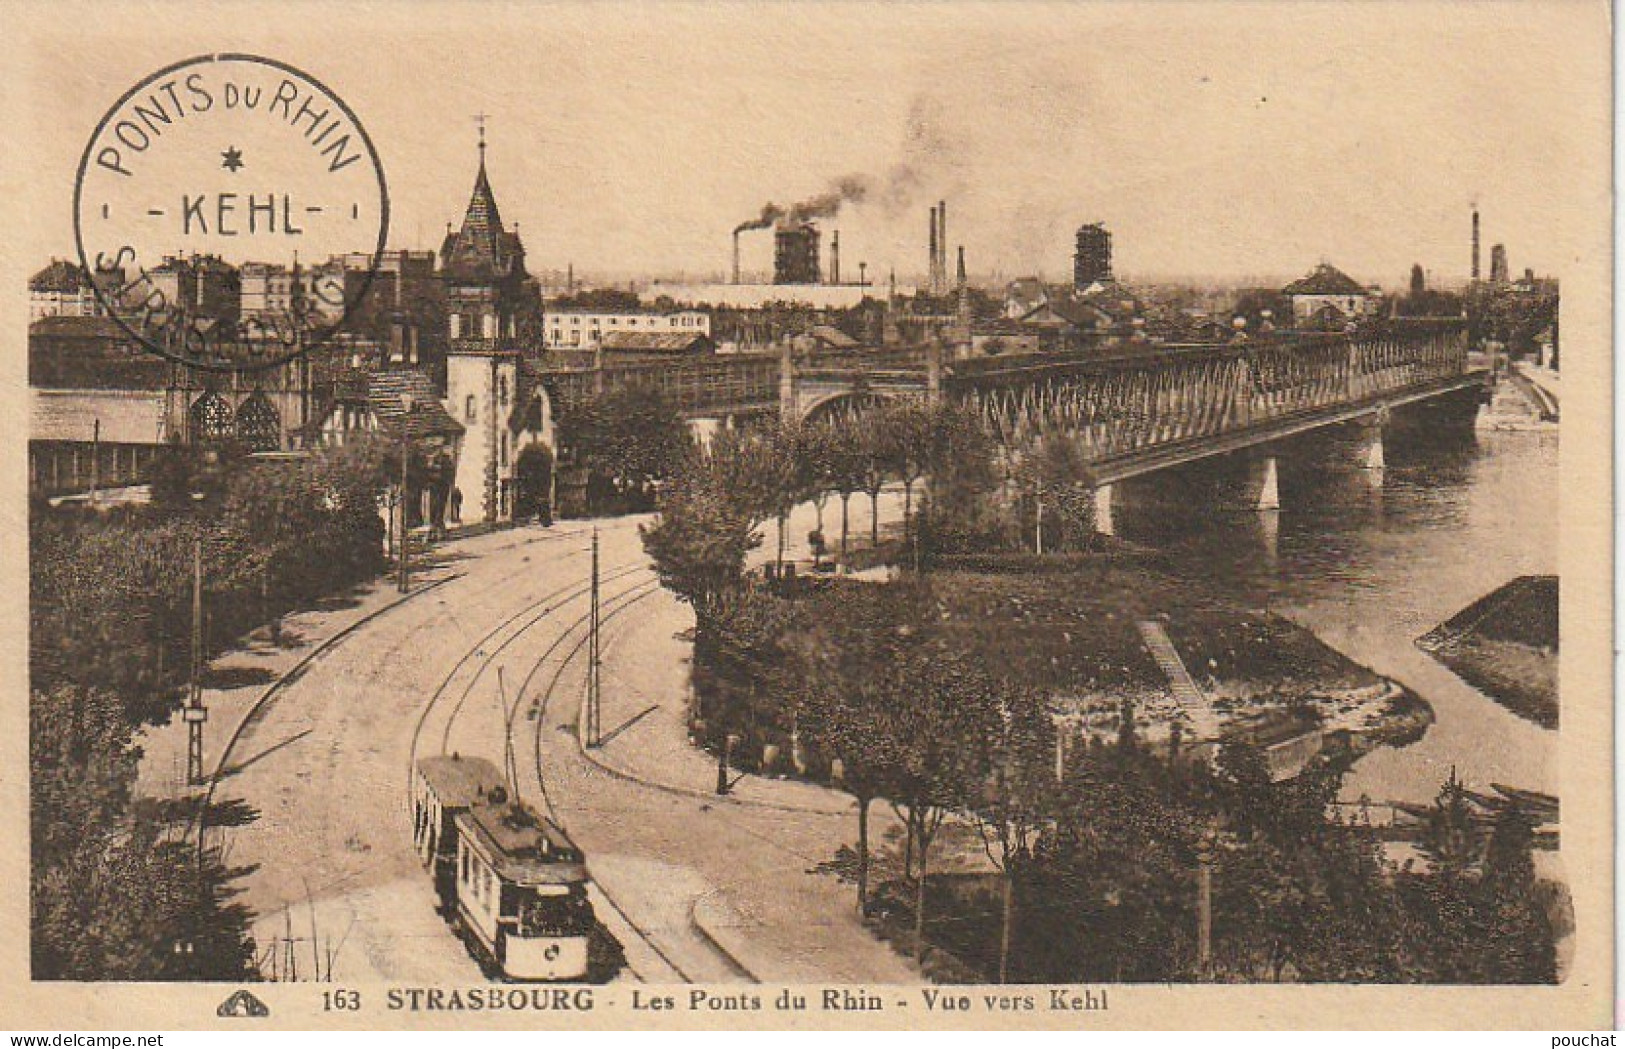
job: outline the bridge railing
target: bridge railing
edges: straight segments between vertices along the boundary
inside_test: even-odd
[[[714,356],[680,361],[627,364],[597,369],[563,369],[543,370],[538,377],[555,401],[567,406],[616,389],[635,388],[660,391],[682,414],[692,416],[715,412],[744,411],[776,406],[779,398],[780,362],[776,355],[751,354]]]
[[[986,366],[955,370],[946,383],[951,394],[977,403],[986,422],[1003,438],[1021,441],[1045,433],[1063,432],[1079,442],[1087,457],[1101,459],[1130,453],[1153,445],[1215,437],[1302,413],[1348,405],[1463,374],[1467,367],[1465,336],[1460,331],[1369,337],[1332,336],[1218,346],[1165,348],[1160,352],[1072,361],[1021,360],[1000,372]]]

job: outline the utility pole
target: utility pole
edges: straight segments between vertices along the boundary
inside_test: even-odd
[[[513,734],[510,729],[505,735],[504,772],[507,779],[509,795],[515,800],[519,799],[517,764],[513,741]],[[506,719],[508,708],[503,677],[503,669],[500,665],[497,669],[497,680],[500,700]]]
[[[200,785],[204,782],[203,759],[203,726],[207,719],[207,711],[203,703],[201,681],[204,657],[201,538],[194,541],[193,571],[191,676],[188,703],[183,715],[188,731],[188,748],[187,781],[189,785]]]
[[[407,492],[410,445],[409,422],[414,403],[408,394],[402,400],[404,411],[401,422],[401,466],[398,523],[398,592],[404,594],[409,592],[409,560],[407,518]]]
[[[588,648],[587,706],[586,746],[597,748],[601,742],[600,624],[599,551],[599,536],[596,526],[592,534],[590,620]]]
[[[99,417],[94,420],[93,426],[92,457],[90,467],[90,485],[88,501],[91,506],[97,505],[99,497],[99,446],[100,422]]]

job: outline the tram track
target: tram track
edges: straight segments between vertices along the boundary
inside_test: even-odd
[[[535,731],[533,735],[534,766],[542,804],[549,818],[562,827],[565,823],[549,794],[543,769],[542,742],[548,710],[566,671],[580,656],[590,638],[590,632],[582,632],[557,665],[536,703]],[[594,881],[598,892],[652,952],[687,984],[699,982],[656,942],[654,932],[640,925],[600,882]],[[729,972],[748,982],[759,983],[759,979],[700,924],[695,915],[696,899],[684,911],[688,927],[698,941],[714,954]],[[600,626],[609,622],[660,591],[659,580],[651,580],[613,596],[609,602],[620,602],[600,616]],[[572,624],[536,663],[517,692],[508,719],[511,734],[527,689],[544,662],[563,641],[590,622],[590,611]]]
[[[466,650],[449,671],[419,713],[410,743],[407,765],[407,792],[410,799],[410,785],[427,723],[459,674],[474,660],[485,657],[457,701],[442,733],[442,752],[448,744],[451,730],[475,684],[494,663],[502,651],[564,605],[588,593],[591,585],[577,581],[549,591],[505,618]],[[533,613],[533,617],[491,653],[484,652],[486,645],[516,622]],[[618,566],[610,577],[618,579],[639,570],[641,565]]]
[[[454,731],[477,684],[508,649],[569,604],[590,593],[591,583],[577,582],[551,590],[504,618],[469,647],[452,667],[418,715],[409,749],[408,783],[422,746],[429,721],[450,695],[457,694],[440,732],[443,753],[448,748]],[[592,619],[590,610],[567,624],[534,661],[510,703],[504,703],[503,722],[506,739],[512,742],[518,717],[531,686],[548,661]],[[693,982],[684,970],[652,939],[650,932],[637,924],[621,904],[601,884],[593,883],[597,893],[656,957],[686,982]],[[601,622],[611,619],[631,605],[657,591],[660,583],[652,577],[604,597],[600,608]],[[575,640],[553,675],[535,714],[539,733],[546,717],[546,699],[552,694],[564,670],[586,643],[585,633]],[[600,585],[650,571],[646,561],[614,566],[599,578]],[[549,796],[538,762],[537,781],[543,807],[549,819],[563,826]],[[460,692],[453,689],[458,677],[467,675]],[[643,976],[627,961],[625,967],[641,980]],[[491,642],[510,630],[507,637],[491,648]],[[466,674],[467,668],[477,661],[473,674]]]
[[[566,694],[560,689],[567,671],[578,667],[589,640],[592,614],[589,609],[564,622],[566,608],[591,593],[591,582],[576,582],[551,589],[510,614],[477,638],[459,657],[417,714],[409,747],[408,780],[429,739],[437,732],[442,752],[449,752],[455,732],[474,708],[469,702],[479,684],[515,646],[545,623],[557,624],[561,629],[534,658],[511,698],[501,697],[505,752],[518,742],[522,710],[535,722],[533,742],[535,781],[540,807],[550,820],[569,831],[550,792],[542,754],[543,736],[554,697]],[[611,566],[599,579],[600,587],[633,577],[646,576],[600,597],[599,625],[613,621],[661,589],[647,561],[640,560]],[[625,904],[595,879],[592,883],[595,895],[648,952],[645,963],[655,960],[685,983],[703,982],[690,966],[679,960],[671,946],[660,943],[663,934],[636,921]],[[699,924],[692,901],[683,913],[694,944],[708,950],[721,970],[755,983],[757,978]],[[623,960],[624,967],[635,979],[646,980],[651,974],[640,972],[630,959]],[[481,594],[503,584],[498,582],[481,589]],[[437,715],[444,716],[444,724],[433,724]],[[583,551],[569,551],[571,559]]]

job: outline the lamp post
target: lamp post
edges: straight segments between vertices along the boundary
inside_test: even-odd
[[[1217,844],[1217,833],[1210,828],[1196,845],[1196,857],[1198,868],[1198,882],[1197,889],[1198,901],[1197,958],[1198,978],[1203,980],[1210,979],[1212,972],[1212,950],[1211,937],[1212,915],[1212,876]]]
[[[407,494],[410,447],[410,418],[415,406],[412,394],[402,394],[401,400],[403,411],[401,422],[401,469],[398,502],[398,592],[405,595],[409,590],[409,542],[407,524]]]
[[[716,790],[716,795],[728,795],[731,791],[729,772],[732,751],[741,741],[741,737],[735,733],[729,733],[724,736],[723,747],[719,763]]]

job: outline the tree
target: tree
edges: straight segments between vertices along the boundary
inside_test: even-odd
[[[830,425],[821,445],[825,459],[824,471],[827,483],[839,496],[841,503],[841,521],[840,556],[844,564],[848,551],[849,523],[849,503],[853,494],[864,489],[867,475],[867,463],[862,440],[855,415],[847,415]]]
[[[1062,432],[1036,438],[1026,449],[1015,468],[1015,477],[1034,502],[1034,549],[1041,555],[1046,549],[1044,538],[1044,513],[1047,500],[1058,511],[1066,533],[1079,537],[1086,543],[1092,532],[1094,472],[1075,440]],[[1059,542],[1049,545],[1059,547]]]
[[[834,778],[834,785],[853,796],[857,804],[856,886],[859,915],[867,915],[869,892],[869,809],[873,801],[880,796],[898,767],[895,738],[889,730],[885,708],[875,700],[872,691],[842,678],[816,673],[804,678],[796,710],[798,729],[813,747],[839,764],[840,775]]]
[[[1004,679],[994,684],[990,707],[997,712],[997,723],[965,741],[982,750],[975,760],[982,782],[961,784],[971,789],[961,804],[975,816],[988,856],[1002,875],[1001,930],[998,956],[998,982],[1008,982],[1017,885],[1022,867],[1030,857],[1034,836],[1047,821],[1052,807],[1047,802],[1055,787],[1050,761],[1055,747],[1055,728],[1042,692]]]
[[[811,432],[805,425],[792,421],[780,421],[755,439],[758,468],[753,484],[760,490],[777,525],[775,568],[782,570],[785,548],[785,533],[788,517],[797,504],[810,497],[819,486],[815,461],[809,456]]]
[[[861,425],[860,431],[863,451],[863,479],[862,488],[869,497],[871,505],[871,546],[879,547],[878,499],[891,470],[888,444],[876,422],[873,411],[853,419]]]
[[[1451,879],[1463,878],[1474,862],[1477,849],[1470,808],[1465,787],[1452,767],[1448,779],[1442,787],[1429,814],[1419,848],[1428,858],[1439,875]]]
[[[252,975],[253,948],[247,909],[227,901],[236,893],[229,885],[241,872],[226,869],[214,851],[199,856],[172,827],[133,809],[137,759],[122,701],[110,693],[63,684],[48,690],[34,690],[30,697],[31,951],[33,978],[40,980],[240,980]]]
[[[912,498],[914,485],[927,473],[936,441],[936,422],[932,409],[922,401],[909,399],[891,403],[882,410],[876,429],[880,453],[890,473],[902,481],[905,493],[903,526],[905,539],[912,538]]]
[[[1187,970],[1194,956],[1195,898],[1191,850],[1206,824],[1196,807],[1176,801],[1161,780],[1161,769],[1145,750],[1096,743],[1077,756],[1058,792],[1053,829],[1040,837],[1028,868],[1029,904],[1016,915],[1017,936],[1024,945],[1022,978],[1049,982],[1108,981],[1166,981]]]
[[[608,392],[566,405],[558,417],[559,442],[588,473],[589,503],[593,503],[596,493],[605,493],[637,510],[647,506],[655,484],[671,476],[682,463],[692,443],[687,424],[673,402],[657,388],[640,386],[617,386]]]
[[[746,556],[762,542],[758,527],[773,511],[774,488],[762,481],[771,466],[770,450],[761,439],[725,432],[716,436],[708,450],[693,448],[662,492],[656,521],[639,527],[646,552],[651,556],[663,584],[695,609],[698,629],[704,631],[720,599],[743,583]]]
[[[1555,937],[1536,879],[1532,852],[1534,839],[1532,822],[1522,808],[1508,804],[1498,813],[1485,852],[1484,869],[1480,884],[1483,906],[1491,912],[1490,935],[1483,952],[1495,964],[1495,982],[1516,983],[1556,983]]]
[[[913,645],[899,652],[880,679],[892,698],[884,730],[891,733],[897,752],[896,765],[885,794],[905,826],[909,847],[907,851],[915,862],[914,942],[917,961],[924,957],[925,901],[930,846],[943,821],[982,777],[975,742],[995,727],[996,715],[992,707],[994,688],[982,669],[942,651]]]
[[[702,627],[722,596],[741,585],[747,553],[761,543],[753,523],[709,478],[690,475],[675,479],[662,495],[659,514],[654,523],[639,527],[645,549],[653,560],[662,584],[693,606]]]

